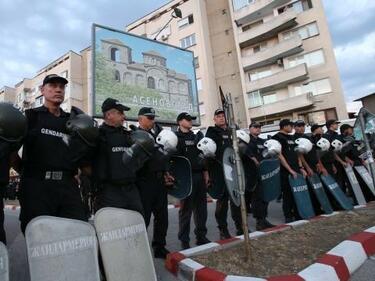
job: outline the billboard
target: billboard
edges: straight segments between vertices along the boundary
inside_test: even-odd
[[[198,117],[193,125],[200,125],[199,105],[197,91],[193,52],[125,32],[94,24],[92,34],[93,85],[93,116],[102,117],[101,104],[108,97],[115,98],[132,109],[126,113],[127,120],[137,120],[138,111],[142,107],[153,107],[158,115],[157,121],[166,124],[175,124],[177,115],[184,111]]]

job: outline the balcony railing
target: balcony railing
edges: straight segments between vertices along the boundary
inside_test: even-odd
[[[314,99],[311,93],[306,93],[299,95],[295,96],[272,103],[263,105],[249,109],[250,117],[253,118],[258,118],[260,117],[289,112],[294,111],[301,109],[310,107],[310,106],[314,105]]]
[[[268,39],[277,36],[277,34],[285,30],[293,27],[297,25],[296,18],[297,14],[294,10],[290,10],[283,13],[264,23],[249,29],[239,34],[239,43],[241,48],[243,48]]]
[[[265,66],[276,63],[279,59],[296,54],[303,51],[302,44],[302,39],[298,36],[297,36],[290,39],[283,41],[276,45],[272,47],[249,56],[242,58],[242,64],[245,72],[256,68]]]
[[[303,64],[287,69],[266,77],[254,81],[246,82],[246,92],[252,92],[257,90],[268,91],[277,90],[275,89],[283,88],[288,86],[288,84],[297,82],[302,81],[308,78],[308,73],[306,64]]]
[[[291,1],[289,0],[255,0],[255,2],[244,7],[238,10],[234,10],[234,17],[238,25],[243,25],[247,23],[255,21],[268,15],[272,13],[274,8],[281,6]]]

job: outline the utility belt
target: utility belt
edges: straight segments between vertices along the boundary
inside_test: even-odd
[[[31,170],[25,170],[22,172],[22,176],[28,178],[51,181],[68,181],[72,180],[75,175],[76,174],[72,171],[51,170],[37,170],[33,169]]]

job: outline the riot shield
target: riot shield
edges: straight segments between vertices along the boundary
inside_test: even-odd
[[[375,190],[373,182],[370,174],[366,168],[364,166],[360,165],[361,166],[356,166],[354,167],[355,169],[366,184],[366,185],[374,196],[375,196]]]
[[[262,196],[263,201],[268,202],[277,199],[281,192],[280,168],[280,161],[275,158],[273,159],[266,159],[261,161],[259,167],[259,175],[261,184]]]
[[[172,156],[169,162],[170,163],[170,167],[169,171],[175,179],[175,183],[173,187],[168,189],[168,193],[174,197],[181,200],[187,197],[191,194],[192,188],[192,173],[190,161],[186,157],[178,156]]]
[[[307,177],[308,182],[312,188],[313,192],[317,199],[323,210],[326,214],[330,214],[334,211],[325,192],[322,184],[318,175],[314,173],[311,177]]]
[[[289,176],[289,181],[293,195],[297,208],[299,215],[304,219],[309,219],[315,216],[315,215],[308,188],[307,184],[304,178],[301,174],[298,174],[297,178],[295,178],[290,175]]]
[[[108,281],[112,281],[157,280],[144,220],[141,214],[137,212],[129,210],[114,208],[102,208],[95,215],[94,222],[97,233],[106,279]]]
[[[3,281],[9,281],[9,261],[8,252],[6,247],[1,241],[0,243],[0,280]]]
[[[360,186],[355,174],[351,166],[349,165],[347,165],[344,169],[347,176],[356,199],[357,204],[362,205],[366,205],[366,200]]]
[[[218,161],[215,159],[208,159],[208,169],[211,183],[209,187],[208,188],[208,194],[214,199],[221,199],[224,193],[226,188],[223,171],[222,164]]]
[[[235,157],[235,153],[233,148],[229,147],[228,147],[224,150],[223,157],[223,169],[225,184],[228,192],[232,201],[236,206],[240,206],[240,202],[241,200],[240,195],[239,184],[239,180],[236,168]],[[245,185],[245,174],[243,166],[241,161],[241,179]]]
[[[321,175],[321,179],[324,185],[333,196],[343,209],[348,210],[352,210],[353,206],[348,198],[344,193],[332,176],[330,175],[324,176],[326,175]]]
[[[98,262],[98,251],[96,235],[93,227],[88,223],[81,221],[70,219],[47,216],[39,216],[31,221],[27,226],[25,234],[30,275],[30,281],[64,281],[68,280],[83,281],[89,280],[100,281]]]

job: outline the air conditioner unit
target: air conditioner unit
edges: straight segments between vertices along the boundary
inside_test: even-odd
[[[280,58],[278,59],[277,60],[277,65],[279,66],[283,66],[283,60],[284,59]]]

